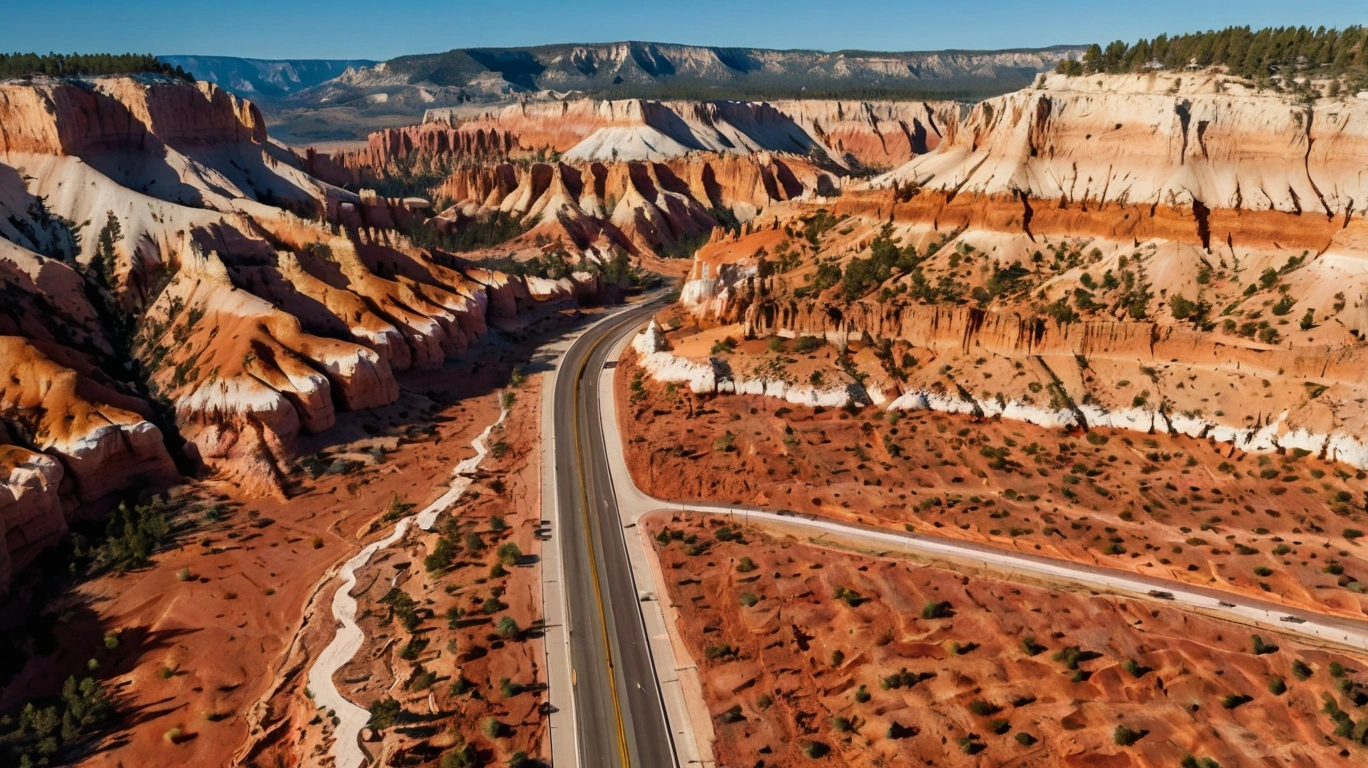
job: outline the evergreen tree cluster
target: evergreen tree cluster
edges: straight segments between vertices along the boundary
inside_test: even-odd
[[[145,565],[153,553],[172,536],[171,516],[174,508],[162,497],[157,495],[149,503],[130,506],[125,502],[120,504],[116,512],[108,518],[105,541],[90,552],[98,568],[107,568],[123,572]]]
[[[47,76],[61,78],[149,73],[163,75],[188,82],[194,82],[195,78],[179,66],[171,67],[149,54],[98,54],[17,53],[0,53],[0,80],[36,76]]]
[[[59,763],[62,753],[108,722],[114,714],[114,707],[104,687],[95,678],[87,677],[78,680],[73,676],[66,680],[59,699],[51,703],[42,705],[29,702],[23,706],[17,717],[6,716],[0,719],[0,756],[5,764],[25,768]]]
[[[1283,27],[1254,30],[1245,26],[1174,36],[1160,35],[1152,40],[1142,39],[1130,45],[1119,39],[1106,45],[1093,44],[1087,48],[1081,60],[1066,59],[1057,65],[1056,72],[1072,75],[1136,72],[1156,66],[1171,70],[1189,67],[1226,66],[1231,74],[1263,81],[1277,74],[1305,74],[1328,77],[1347,77],[1353,82],[1368,82],[1368,32],[1362,26],[1351,26],[1341,30],[1303,27]]]

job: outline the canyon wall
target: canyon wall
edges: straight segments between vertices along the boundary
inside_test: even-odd
[[[511,277],[418,248],[392,230],[422,215],[421,209],[400,201],[354,194],[310,176],[294,156],[268,141],[255,107],[208,84],[191,85],[155,77],[119,77],[80,82],[38,79],[0,84],[0,415],[0,530],[5,532],[0,588],[44,546],[60,538],[75,515],[95,512],[122,496],[175,484],[186,473],[232,482],[240,494],[281,493],[297,436],[332,429],[339,413],[386,406],[400,396],[396,373],[438,368],[450,357],[466,354],[488,333],[488,322],[597,294],[598,277],[582,274],[555,281]]]
[[[638,100],[608,101],[580,99],[565,101],[524,102],[473,118],[458,118],[452,111],[429,110],[424,122],[451,125],[465,131],[491,131],[515,135],[519,150],[534,152],[540,149],[564,153],[569,160],[664,160],[692,152],[722,152],[740,154],[775,152],[798,154],[842,167],[894,167],[937,147],[948,124],[958,121],[962,107],[952,102],[901,102],[845,100],[797,100],[766,102],[726,101],[660,101]]]
[[[1368,101],[1352,98],[1301,101],[1212,72],[1041,79],[1038,86],[977,104],[958,121],[945,121],[939,146],[825,205],[837,224],[807,239],[803,221],[818,204],[791,205],[760,216],[748,231],[717,239],[698,252],[681,299],[704,324],[734,324],[745,338],[812,336],[851,347],[858,381],[888,407],[930,407],[1076,427],[1104,425],[1173,430],[1264,450],[1302,448],[1368,467],[1368,454],[1359,438],[1368,425],[1362,405],[1368,276],[1362,266],[1368,240],[1362,167],[1368,148]],[[738,375],[729,386],[765,389],[764,379]],[[774,253],[799,254],[791,264],[777,265]]]

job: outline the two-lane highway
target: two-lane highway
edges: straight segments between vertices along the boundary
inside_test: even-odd
[[[555,442],[556,488],[567,607],[580,765],[589,768],[668,768],[677,762],[650,653],[605,452],[597,387],[585,382],[596,382],[616,341],[637,328],[658,306],[658,301],[632,308],[587,330],[562,357],[553,395]]]

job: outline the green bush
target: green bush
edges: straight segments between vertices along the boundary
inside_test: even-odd
[[[377,701],[371,705],[368,726],[377,730],[383,730],[394,726],[401,720],[404,713],[399,702],[392,697],[387,697]]]
[[[924,605],[922,612],[922,618],[928,620],[947,618],[953,616],[953,609],[951,605],[948,601],[941,601],[939,602],[929,602]]]
[[[510,616],[506,615],[501,618],[497,624],[496,632],[502,639],[513,639],[521,636],[522,631],[517,622]]]
[[[1116,745],[1123,746],[1130,746],[1140,739],[1144,733],[1131,729],[1124,725],[1117,725],[1113,733],[1113,741]]]

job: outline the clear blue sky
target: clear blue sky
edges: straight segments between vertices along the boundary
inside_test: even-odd
[[[634,40],[780,48],[900,50],[1025,47],[1112,40],[1246,24],[1254,27],[1283,25],[1342,26],[1368,21],[1367,0],[1255,0],[1215,2],[1208,0],[1142,0],[1120,3],[1103,0],[789,0],[783,3],[748,0],[487,0],[337,0],[304,2],[285,0],[0,0],[0,51],[148,52],[159,54],[210,54],[270,58],[383,58],[463,47]]]

